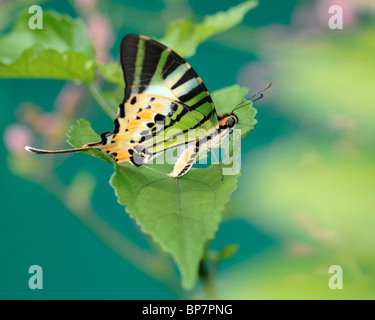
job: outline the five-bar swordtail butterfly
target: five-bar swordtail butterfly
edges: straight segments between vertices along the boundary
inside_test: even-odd
[[[123,102],[119,105],[118,116],[114,121],[114,130],[101,134],[101,141],[87,144],[80,148],[61,150],[43,150],[30,147],[25,147],[28,151],[40,154],[65,153],[97,149],[107,152],[117,163],[128,162],[136,166],[146,163],[162,152],[182,146],[182,150],[178,156],[173,169],[169,176],[174,177],[179,177],[187,173],[199,155],[220,144],[221,140],[238,122],[238,118],[234,113],[222,115],[218,115],[210,95],[202,80],[189,64],[176,53],[169,48],[158,42],[145,36],[130,34],[123,38],[120,50],[120,57],[125,83],[125,94]],[[190,138],[189,132],[194,129],[199,129],[200,135]]]

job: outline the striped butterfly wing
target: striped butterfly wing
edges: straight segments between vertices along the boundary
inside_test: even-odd
[[[121,45],[120,56],[126,86],[124,101],[120,104],[113,132],[105,133],[103,139],[107,141],[102,148],[112,155],[117,162],[129,161],[136,165],[140,165],[146,162],[159,153],[186,143],[190,141],[188,133],[191,129],[200,129],[209,134],[210,130],[217,126],[218,118],[211,97],[200,77],[183,58],[169,48],[156,41],[144,36],[130,34],[124,38]]]
[[[206,115],[214,110],[213,102],[206,88],[201,79],[191,66],[187,62],[171,49],[156,41],[144,36],[130,34],[123,38],[120,53],[121,63],[124,73],[124,77],[126,85],[124,102],[128,101],[134,94],[154,94],[173,99],[189,107],[189,110],[196,110]]]
[[[150,38],[133,34],[125,36],[121,44],[120,57],[126,85],[124,99],[118,109],[118,116],[114,121],[114,130],[101,134],[101,141],[87,144],[80,148],[60,150],[47,150],[25,147],[29,152],[47,154],[66,153],[96,149],[106,151],[117,163],[128,162],[138,166],[147,162],[155,156],[165,150],[183,146],[183,150],[179,154],[173,170],[169,175],[173,177],[178,177],[188,172],[195,159],[202,150],[209,150],[224,132],[219,133],[219,120],[211,97],[201,79],[186,61],[169,48]],[[199,135],[190,136],[192,129],[199,129]]]

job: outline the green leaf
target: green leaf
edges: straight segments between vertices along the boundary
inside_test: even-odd
[[[251,104],[244,100],[248,91],[247,88],[236,85],[235,85],[218,90],[212,93],[212,98],[215,104],[215,106],[219,115],[229,114],[233,112],[233,111],[238,118],[238,124],[234,127],[235,131],[230,138],[232,142],[228,144],[223,144],[221,147],[227,156],[227,159],[222,161],[224,162],[227,160],[232,162],[231,170],[237,173],[240,169],[240,163],[236,159],[240,153],[241,141],[254,127],[257,122],[255,116],[257,111]],[[237,130],[240,130],[240,137],[237,132]],[[238,108],[234,111],[234,110],[237,106]]]
[[[222,182],[219,166],[214,165],[204,169],[193,169],[184,177],[177,179],[171,178],[166,175],[171,171],[172,166],[167,164],[155,165],[145,165],[141,167],[135,167],[127,163],[123,165],[115,165],[115,171],[109,183],[115,190],[119,203],[125,206],[127,211],[141,227],[143,232],[150,235],[161,248],[172,255],[181,272],[184,288],[192,288],[197,280],[199,262],[203,256],[205,244],[213,238],[221,218],[221,213],[224,209],[225,204],[230,200],[231,194],[236,188],[237,179],[239,175],[225,176]],[[87,120],[79,120],[76,125],[72,126],[68,134],[68,142],[75,147],[80,147],[85,143],[99,141],[100,137],[93,130]],[[115,163],[106,153],[96,150],[84,151],[93,156],[112,163]]]
[[[172,22],[168,27],[165,35],[161,42],[173,49],[181,55],[185,57],[190,57],[194,54],[198,45],[209,37],[227,30],[241,23],[246,13],[257,6],[259,2],[252,0],[240,4],[224,12],[219,12],[212,15],[207,15],[201,23],[193,23],[191,20],[187,19]]]
[[[100,136],[93,130],[90,123],[83,119],[79,119],[76,124],[71,127],[67,134],[68,138],[67,142],[71,145],[76,148],[80,148],[87,143],[97,142],[101,140]],[[96,150],[80,151],[82,152],[100,159],[110,163],[115,164],[115,162],[109,155],[104,152],[94,149]]]
[[[222,182],[219,167],[214,165],[204,169],[193,169],[185,176],[177,179],[168,177],[159,167],[163,165],[154,165],[152,170],[146,167],[137,168],[130,165],[115,167],[115,172],[110,181],[111,185],[115,190],[119,203],[125,206],[129,214],[141,227],[143,232],[150,235],[161,248],[172,255],[182,275],[184,288],[191,289],[197,281],[199,263],[203,256],[205,244],[215,236],[225,204],[230,200],[231,193],[235,190],[238,176],[225,176]]]
[[[117,85],[111,90],[106,91],[102,91],[101,94],[104,100],[113,108],[115,117],[117,117],[117,111],[119,103],[119,102],[123,101],[124,97],[124,85],[122,86]]]
[[[43,29],[29,29],[29,20],[32,15],[25,12],[19,14],[16,24],[12,31],[8,34],[0,37],[0,77],[13,78],[50,78],[72,80],[79,80],[85,82],[89,82],[93,81],[95,76],[94,51],[92,44],[87,33],[83,22],[79,19],[73,19],[67,16],[61,15],[52,11],[45,11],[43,14]]]
[[[112,62],[105,64],[103,64],[97,63],[98,70],[102,76],[105,80],[110,82],[116,84],[124,89],[125,85],[123,74],[123,72],[119,63],[112,61]]]

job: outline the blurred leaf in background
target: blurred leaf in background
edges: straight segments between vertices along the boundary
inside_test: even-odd
[[[92,46],[91,41],[87,34],[86,28],[81,20],[74,20],[67,16],[63,16],[53,12],[43,12],[43,20],[46,27],[41,30],[36,30],[30,29],[27,22],[31,16],[28,12],[21,12],[18,17],[17,22],[10,34],[5,35],[0,38],[0,76],[4,78],[52,78],[72,80],[80,80],[86,82],[94,81],[94,50]]]
[[[263,30],[263,40],[257,51],[260,57],[259,68],[264,68],[274,84],[272,95],[267,102],[273,105],[268,112],[274,112],[282,123],[287,118],[289,125],[282,136],[277,136],[269,145],[256,148],[243,159],[246,168],[239,189],[240,193],[236,201],[243,203],[236,213],[248,218],[249,222],[273,236],[281,242],[278,248],[262,255],[259,260],[240,270],[226,282],[231,288],[224,297],[254,298],[303,299],[373,299],[375,295],[375,240],[374,236],[375,216],[375,156],[373,147],[375,110],[372,105],[374,100],[373,77],[375,71],[374,20],[375,13],[368,0],[355,4],[339,1],[344,9],[347,23],[343,30],[330,30],[327,25],[329,2],[317,1],[308,5],[302,4],[294,11],[292,31],[282,27]],[[344,273],[344,289],[335,291],[328,288],[328,268],[332,265],[341,265]],[[367,18],[362,20],[365,10]]]
[[[228,30],[241,23],[244,17],[251,9],[255,8],[259,3],[255,0],[250,0],[231,8],[225,12],[219,12],[212,15],[208,15],[199,23],[193,23],[190,19],[186,19],[170,23],[167,28],[165,35],[160,41],[180,54],[185,57],[189,57],[195,54],[197,46],[202,42],[214,35]]]
[[[375,36],[375,29],[373,24],[369,24],[362,27],[341,32],[328,32],[318,37],[302,38],[285,37],[281,43],[274,39],[265,42],[267,60],[274,66],[273,74],[274,80],[278,85],[275,89],[280,106],[287,114],[298,119],[306,120],[306,124],[310,127],[315,126],[320,130],[329,131],[346,131],[350,134],[370,140],[374,139],[373,121],[374,109],[371,102],[375,100],[375,93],[373,86],[375,44],[373,40]]]

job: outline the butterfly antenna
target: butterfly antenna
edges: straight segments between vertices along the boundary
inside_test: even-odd
[[[272,86],[272,82],[270,82],[267,87],[266,87],[250,97],[251,98],[247,98],[235,107],[232,112],[247,105],[251,104],[263,98],[264,97],[263,92],[270,88]],[[256,99],[252,100],[254,97],[258,97]]]
[[[90,146],[79,148],[72,149],[56,150],[47,150],[34,148],[27,146],[24,149],[32,153],[37,154],[53,154],[70,153],[82,151],[85,151],[95,149],[100,150],[100,148],[98,147]]]
[[[250,100],[255,97],[259,95],[261,95],[262,98],[265,95],[261,94],[272,86],[272,82],[270,82],[267,87],[261,90],[257,93],[250,97],[249,100]],[[257,100],[253,100],[256,101],[260,99],[260,98],[255,99]]]

